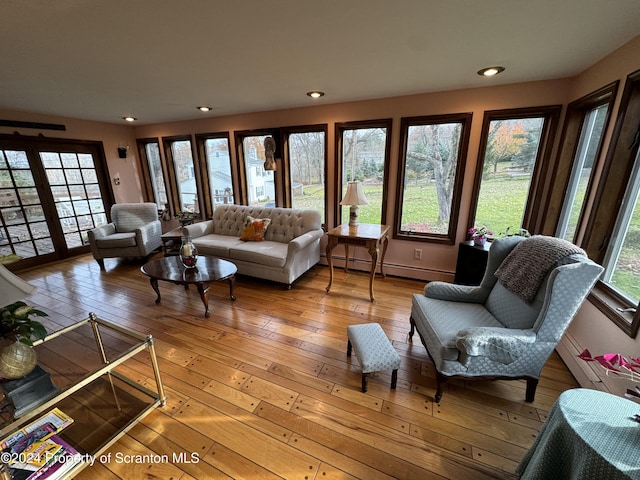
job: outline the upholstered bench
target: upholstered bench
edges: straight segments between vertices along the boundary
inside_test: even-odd
[[[401,362],[400,357],[378,323],[370,323],[366,324],[352,325],[347,327],[348,344],[347,349],[347,356],[350,356],[353,348],[362,369],[362,392],[367,392],[367,375],[373,372],[392,369],[392,373],[391,388],[395,390],[397,382],[397,371]]]

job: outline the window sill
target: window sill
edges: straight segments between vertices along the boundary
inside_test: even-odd
[[[621,296],[605,283],[598,281],[596,285],[588,297],[589,301],[630,337],[635,339],[640,325],[640,315],[632,312],[621,312],[620,310],[638,307]]]

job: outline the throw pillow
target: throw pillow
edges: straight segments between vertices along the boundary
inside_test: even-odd
[[[241,234],[240,239],[244,241],[264,241],[264,236],[269,225],[271,221],[270,219],[256,219],[248,215],[245,221],[245,226]]]

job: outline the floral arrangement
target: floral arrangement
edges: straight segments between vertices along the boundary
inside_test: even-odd
[[[486,226],[481,226],[477,228],[475,227],[470,228],[468,232],[472,239],[479,238],[485,238],[493,235],[493,232],[489,230]]]
[[[32,345],[32,337],[40,340],[45,338],[47,333],[45,327],[39,322],[28,317],[32,315],[43,317],[48,316],[48,314],[33,307],[21,301],[11,304],[0,308],[0,336],[10,339],[15,339],[28,345]]]
[[[183,225],[184,225],[191,222],[200,216],[199,212],[185,211],[179,211],[173,216]]]
[[[607,375],[611,374],[628,378],[634,380],[640,378],[640,357],[629,357],[629,359],[618,353],[609,353],[593,357],[587,348],[577,357],[585,361],[590,362],[594,361],[599,363],[604,369]],[[640,401],[640,387],[636,386],[635,389],[627,389],[625,396],[626,397],[636,401]]]

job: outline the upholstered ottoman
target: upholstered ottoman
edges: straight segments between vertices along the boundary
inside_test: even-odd
[[[397,382],[397,371],[401,362],[400,357],[378,323],[367,323],[369,324],[351,325],[347,327],[348,344],[347,349],[347,356],[350,356],[353,348],[362,369],[362,392],[367,392],[367,375],[373,372],[392,369],[392,373],[391,388],[395,390]]]

